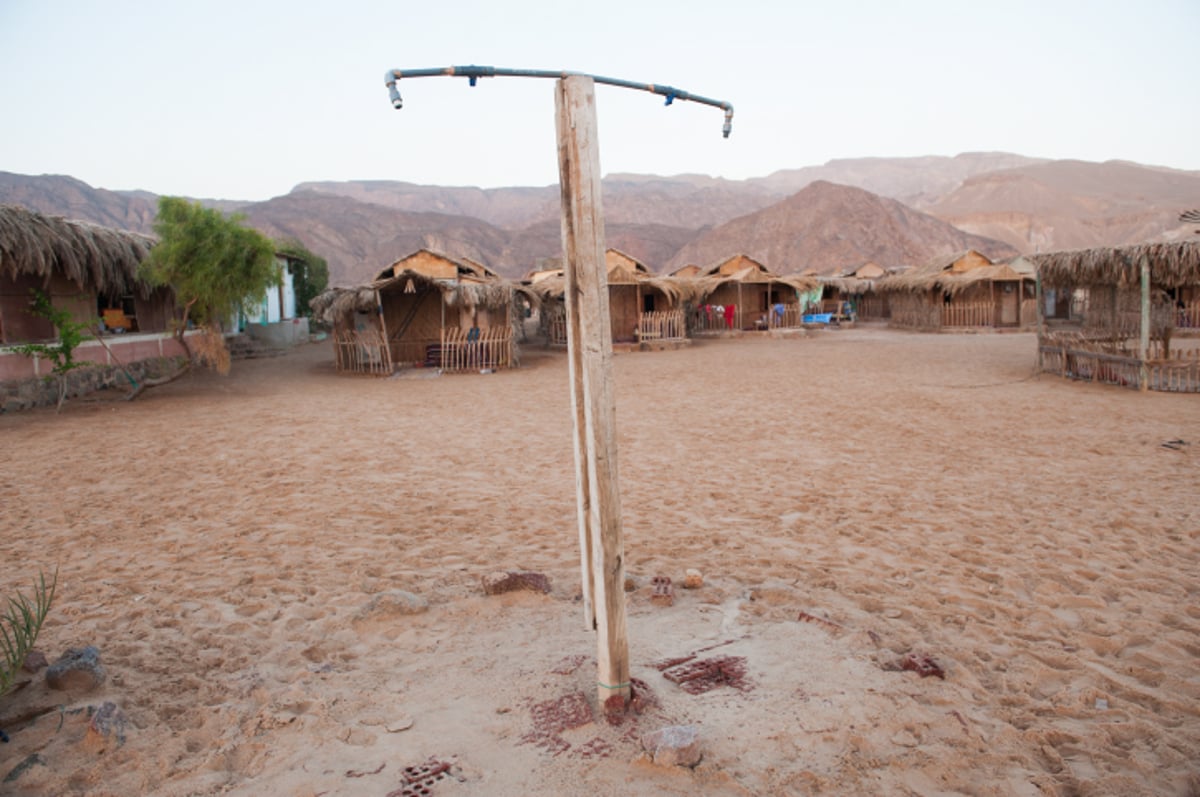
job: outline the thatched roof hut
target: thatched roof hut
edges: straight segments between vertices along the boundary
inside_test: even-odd
[[[44,215],[19,206],[0,204],[0,276],[14,281],[23,276],[35,277],[48,287],[53,276],[63,276],[83,288],[91,288],[103,295],[120,295],[138,292],[148,296],[152,289],[137,279],[137,269],[156,241],[145,235],[103,227],[88,222],[67,220],[61,217]]]
[[[14,205],[0,205],[0,343],[18,343],[52,339],[57,334],[50,322],[29,312],[31,294],[36,290],[44,292],[56,307],[69,312],[76,322],[97,326],[102,316],[109,332],[160,332],[166,329],[175,306],[171,290],[155,287],[137,277],[138,268],[156,241],[148,236],[42,214]]]
[[[656,276],[645,263],[615,248],[609,248],[605,253],[606,276],[609,289],[609,310],[613,341],[623,343],[648,340],[683,340],[686,336],[683,309],[685,303],[698,301],[706,293],[707,285],[696,280]],[[565,310],[561,306],[566,284],[563,268],[527,274],[528,286],[549,305],[546,316],[549,326],[545,329],[552,343],[565,343],[565,325],[560,322]]]
[[[1047,298],[1039,303],[1039,368],[1071,377],[1158,390],[1200,392],[1200,349],[1195,340],[1175,340],[1200,328],[1200,241],[1176,241],[1050,253],[1030,256],[1037,265],[1040,292]],[[1060,313],[1048,314],[1059,305],[1060,295],[1070,296],[1070,312],[1064,322]]]
[[[745,254],[735,254],[704,268],[695,279],[704,292],[706,305],[696,316],[695,323],[701,328],[717,331],[766,329],[773,327],[798,327],[802,324],[803,309],[798,297],[820,287],[818,281],[812,276],[797,274],[782,276],[771,272],[764,264]],[[719,320],[710,309],[721,306],[723,319]]]
[[[885,276],[875,283],[875,291],[889,295],[890,323],[895,326],[935,330],[947,327],[1011,327],[1032,325],[1036,318],[1033,274],[1022,264],[995,263],[974,249],[939,256],[906,271]]]
[[[962,292],[981,282],[989,281],[998,273],[996,265],[984,255],[974,250],[966,250],[961,252],[940,255],[902,273],[888,275],[877,281],[876,288],[883,292],[896,292],[901,291],[914,292],[941,291],[952,296]]]
[[[521,314],[513,307],[519,295],[526,304],[539,304],[539,297],[527,287],[499,277],[496,272],[474,261],[456,259],[424,248],[398,260],[380,272],[377,279],[363,286],[328,289],[310,303],[316,315],[333,326],[338,370],[384,374],[401,365],[428,365],[450,371],[510,366],[516,363],[513,328]]]

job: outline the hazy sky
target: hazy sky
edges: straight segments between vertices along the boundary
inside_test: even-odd
[[[735,104],[733,137],[721,139],[722,111],[690,102],[664,107],[662,97],[598,85],[597,96],[602,171],[669,174],[691,172],[738,179],[849,157],[935,155],[992,150],[1055,158],[1117,159],[1200,171],[1200,4],[1199,0],[975,2],[690,0],[686,2],[531,0],[489,3],[470,0],[298,2],[0,0],[0,171],[69,174],[98,187],[217,198],[266,199],[307,180],[388,179],[447,185],[545,185],[557,182],[552,80],[496,78],[470,88],[462,77],[401,80],[404,110],[391,109],[384,84],[385,70],[465,64],[577,71],[668,85]]]

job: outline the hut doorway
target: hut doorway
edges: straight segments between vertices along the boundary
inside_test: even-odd
[[[999,326],[1017,326],[1019,322],[1019,303],[1020,297],[1014,283],[1008,282],[1003,284],[999,298]]]

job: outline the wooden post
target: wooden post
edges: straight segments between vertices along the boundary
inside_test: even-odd
[[[390,374],[388,366],[390,362],[390,345],[386,320],[383,310],[381,295],[379,290],[374,291],[380,324],[380,328],[383,340],[384,348],[388,355],[386,363],[381,361],[380,367],[387,368]],[[383,359],[383,351],[381,351],[381,360]]]
[[[1144,254],[1140,260],[1141,292],[1141,318],[1139,344],[1139,391],[1148,391],[1149,377],[1147,363],[1151,328],[1150,295],[1150,272],[1148,259]]]
[[[1044,363],[1043,353],[1042,349],[1045,326],[1044,321],[1044,302],[1043,285],[1040,270],[1035,275],[1035,296],[1037,327],[1037,367],[1039,375],[1042,372]]]
[[[556,82],[556,124],[559,159],[570,385],[573,405],[577,500],[586,617],[598,632],[598,691],[601,708],[623,710],[630,697],[630,674],[625,605],[621,509],[618,481],[615,405],[611,375],[612,348],[607,283],[594,84],[592,77],[571,75]]]

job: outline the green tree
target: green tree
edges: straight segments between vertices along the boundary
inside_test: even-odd
[[[328,266],[326,260],[307,249],[299,240],[289,237],[276,241],[276,252],[287,256],[293,260],[293,281],[297,307],[300,314],[311,318],[312,312],[310,305],[311,300],[324,291],[328,284]]]
[[[139,268],[139,276],[153,285],[171,287],[182,313],[175,326],[175,336],[188,354],[188,360],[180,371],[164,378],[142,382],[130,397],[135,397],[145,388],[173,381],[189,369],[193,360],[198,359],[223,371],[228,369],[229,357],[218,325],[237,311],[247,312],[258,303],[267,289],[279,282],[273,242],[261,233],[243,226],[244,217],[238,214],[227,217],[218,211],[178,197],[160,197],[154,229],[159,239]],[[190,324],[202,328],[195,351],[184,336]]]
[[[50,321],[55,328],[57,340],[50,344],[26,344],[14,347],[15,351],[26,356],[47,358],[54,364],[52,370],[58,381],[58,397],[57,408],[60,412],[65,399],[67,374],[71,371],[90,364],[74,361],[74,352],[80,343],[91,338],[84,332],[89,329],[89,324],[77,322],[69,311],[54,307],[49,297],[40,290],[34,290],[31,312]]]

